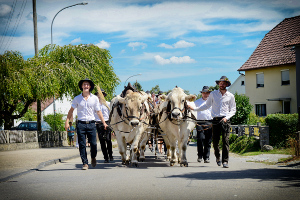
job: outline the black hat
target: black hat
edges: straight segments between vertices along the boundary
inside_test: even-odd
[[[150,94],[150,91],[148,90],[144,93]]]
[[[219,79],[221,80],[216,80],[216,84],[219,84],[220,81],[224,81],[227,82],[228,85],[227,86],[228,88],[231,84],[231,82],[229,80],[226,76],[223,76]]]
[[[158,94],[159,95],[163,94],[163,91],[159,91]]]
[[[87,81],[88,82],[89,82],[91,87],[90,90],[91,92],[94,88],[94,84],[90,79],[86,78],[87,79],[80,80],[78,84],[79,87],[81,91],[83,91],[82,86],[83,82]]]
[[[208,86],[203,86],[203,88],[201,92],[200,90],[201,94],[203,92],[209,92],[210,94],[211,90],[210,91]]]
[[[104,89],[100,88],[102,93],[105,98],[107,95]],[[98,92],[95,92],[95,95],[98,95]]]

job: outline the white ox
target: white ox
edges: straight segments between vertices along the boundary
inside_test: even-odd
[[[179,153],[178,161],[181,166],[188,166],[186,156],[187,144],[190,132],[192,131],[196,124],[196,123],[191,120],[192,114],[195,116],[195,111],[188,110],[186,106],[188,102],[194,101],[197,97],[194,95],[186,95],[182,89],[176,86],[167,96],[163,95],[159,97],[162,102],[158,108],[159,112],[158,117],[159,126],[163,132],[162,134],[166,144],[168,150],[167,155],[168,159],[170,159],[170,166],[174,165],[177,159],[176,151],[176,141],[178,141],[178,145]]]
[[[146,144],[147,138],[146,130],[148,126],[150,117],[149,106],[147,100],[150,96],[143,92],[133,92],[129,90],[124,98],[118,96],[114,98],[111,102],[111,119],[110,123],[115,133],[117,141],[120,155],[121,153],[122,164],[126,164],[130,162],[137,167],[138,161],[138,156],[140,160],[145,159],[144,155],[144,151]],[[127,144],[128,142],[131,146],[130,158],[126,156]],[[140,156],[139,147],[142,148]]]

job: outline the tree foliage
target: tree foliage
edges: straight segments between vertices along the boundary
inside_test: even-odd
[[[231,123],[234,124],[247,124],[249,117],[250,114],[253,107],[250,103],[249,101],[249,97],[248,97],[245,95],[240,95],[236,93],[233,95],[235,96],[236,106],[236,113],[231,119]]]
[[[4,129],[10,129],[13,124],[13,120],[21,117],[25,114],[32,103],[38,100],[42,101],[54,96],[59,99],[65,94],[74,97],[81,93],[78,84],[79,80],[87,78],[91,79],[95,84],[99,84],[108,94],[108,98],[112,98],[114,92],[116,87],[119,83],[119,79],[114,72],[111,62],[112,58],[108,50],[102,49],[93,45],[80,45],[52,46],[48,45],[39,51],[39,56],[31,58],[25,61],[19,52],[13,52],[7,51],[2,55],[0,55],[1,84],[0,89],[0,125],[4,124]]]
[[[143,91],[141,84],[136,81],[133,85],[138,91]]]
[[[150,91],[151,94],[155,93],[153,94],[159,94],[157,93],[161,90],[160,89],[159,85],[154,86],[156,87],[152,87],[152,89]]]
[[[50,125],[51,129],[51,131],[63,131],[65,130],[64,125],[63,114],[59,113],[54,114],[56,115],[52,114],[51,114],[44,116],[44,121],[45,121]]]

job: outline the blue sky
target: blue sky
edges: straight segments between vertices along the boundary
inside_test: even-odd
[[[216,80],[225,75],[233,82],[239,75],[237,70],[250,56],[264,36],[268,32],[284,19],[300,15],[300,0],[217,0],[213,1],[195,0],[185,1],[175,0],[171,1],[129,0],[89,0],[87,5],[68,8],[59,13],[55,19],[53,26],[53,43],[58,45],[77,44],[93,44],[109,50],[113,58],[113,66],[115,71],[122,83],[116,88],[116,94],[120,93],[124,86],[124,81],[129,77],[140,73],[143,75],[131,77],[128,81],[132,83],[137,81],[141,84],[144,91],[149,90],[156,85],[159,85],[161,90],[166,91],[178,86],[194,94],[198,94],[204,85],[214,86]],[[34,53],[32,12],[32,0],[0,0],[0,55],[6,50],[19,50],[25,58],[33,57]],[[51,22],[56,13],[62,8],[81,2],[72,0],[37,0],[39,50],[51,42]]]

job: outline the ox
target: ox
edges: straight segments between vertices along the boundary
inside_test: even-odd
[[[169,96],[163,95],[159,97],[162,102],[158,108],[158,120],[160,128],[163,132],[163,136],[168,150],[167,152],[167,156],[170,161],[170,166],[173,166],[175,163],[177,158],[176,151],[176,143],[178,140],[178,148],[179,152],[178,161],[180,164],[180,166],[188,166],[186,158],[186,154],[187,144],[190,132],[192,131],[196,124],[191,118],[195,119],[194,116],[195,116],[194,111],[189,110],[187,107],[188,102],[194,101],[197,97],[194,95],[186,95],[182,89],[176,86],[168,95]]]
[[[138,159],[142,160],[145,158],[143,153],[146,145],[147,137],[148,139],[146,131],[149,123],[150,114],[148,102],[147,101],[150,96],[143,92],[133,92],[129,90],[124,98],[120,96],[115,97],[111,102],[111,111],[110,120],[111,126],[115,132],[119,150],[120,155],[121,153],[122,164],[127,164],[130,162],[137,167]],[[128,143],[131,145],[130,158],[126,156],[127,144]],[[142,148],[140,156],[139,147]]]

